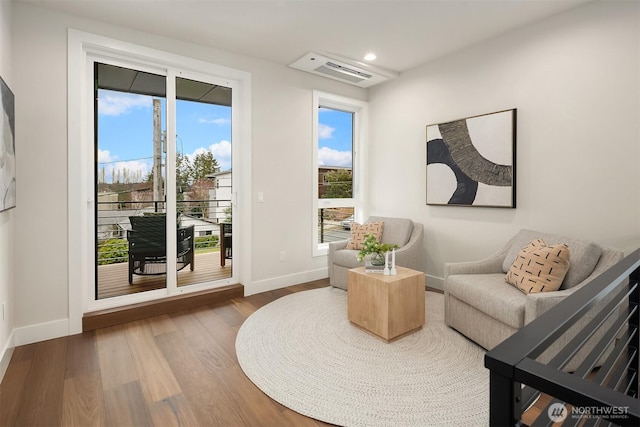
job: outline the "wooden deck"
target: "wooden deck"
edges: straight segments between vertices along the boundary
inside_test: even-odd
[[[133,284],[128,284],[128,262],[98,266],[98,299],[118,296],[162,288],[166,287],[166,274],[147,276],[133,275]],[[195,253],[194,271],[190,271],[190,265],[178,272],[178,286],[183,286],[230,278],[232,274],[232,261],[227,259],[224,267],[220,267],[220,252]]]

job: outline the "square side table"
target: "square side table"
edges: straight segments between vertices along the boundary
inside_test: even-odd
[[[397,276],[388,276],[378,273],[366,273],[364,267],[348,270],[348,319],[354,324],[388,342],[392,341],[420,329],[425,324],[425,277],[423,272],[417,271],[402,267],[397,267]]]

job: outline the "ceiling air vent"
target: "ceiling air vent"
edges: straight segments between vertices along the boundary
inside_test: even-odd
[[[310,52],[290,65],[293,68],[358,86],[365,88],[378,84],[389,79],[397,77],[397,73],[372,67],[365,64],[347,62],[343,59],[339,59],[325,55]]]

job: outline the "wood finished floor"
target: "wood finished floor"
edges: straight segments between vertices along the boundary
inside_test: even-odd
[[[0,387],[0,426],[136,426],[325,426],[329,425],[296,413],[269,398],[247,379],[238,364],[235,352],[235,340],[238,329],[247,317],[260,307],[282,296],[295,292],[327,286],[329,280],[321,280],[174,314],[165,315],[76,335],[18,347],[14,351],[11,361]]]
[[[316,427],[330,425],[296,413],[269,398],[247,379],[238,364],[235,352],[235,340],[238,329],[247,317],[260,307],[280,297],[296,292],[327,286],[329,281],[325,279],[169,315],[165,315],[76,335],[32,344],[16,348],[0,388],[0,426],[112,426],[116,427],[171,426],[307,426]]]

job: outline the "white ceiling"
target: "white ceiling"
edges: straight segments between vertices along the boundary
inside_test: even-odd
[[[361,61],[366,52],[373,51],[379,57],[371,64],[398,72],[402,72],[452,52],[571,8],[592,0],[389,0],[385,1],[357,0],[197,0],[13,0],[36,4],[44,7],[142,31],[273,61],[286,66],[309,51],[331,53]]]

